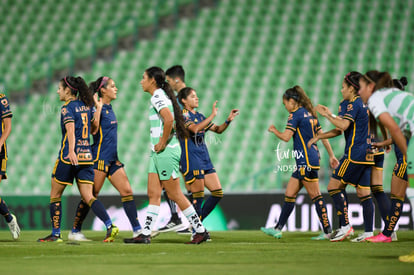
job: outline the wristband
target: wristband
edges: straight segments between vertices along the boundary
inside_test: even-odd
[[[331,114],[332,119],[333,118],[334,118],[338,117],[334,114]]]
[[[231,123],[229,122],[231,121],[227,120],[226,119],[225,124],[229,125]]]

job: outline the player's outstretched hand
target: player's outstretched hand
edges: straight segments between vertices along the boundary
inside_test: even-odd
[[[268,129],[269,132],[274,133],[276,131],[276,127],[274,125],[270,125]]]
[[[331,115],[332,114],[328,107],[320,104],[318,104],[315,108],[315,110],[323,116],[326,117]]]
[[[230,123],[238,114],[239,116],[239,109],[235,109],[231,110],[231,111],[228,118],[227,119]]]
[[[212,111],[212,115],[215,117],[217,115],[218,109],[216,106],[218,101],[216,100],[213,104]]]

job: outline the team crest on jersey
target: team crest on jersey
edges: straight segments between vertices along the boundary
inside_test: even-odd
[[[1,101],[1,104],[6,107],[8,106],[8,100],[5,98],[4,97]]]
[[[353,105],[352,104],[348,104],[347,107],[347,112],[354,110],[353,109]]]
[[[62,108],[61,112],[64,117],[67,113],[67,108]]]
[[[290,113],[288,119],[288,120],[292,120],[293,118],[293,113]]]

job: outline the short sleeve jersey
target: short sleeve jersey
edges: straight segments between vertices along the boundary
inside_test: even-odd
[[[173,105],[171,101],[166,94],[164,90],[160,89],[156,89],[154,93],[151,98],[151,103],[149,111],[150,128],[151,142],[152,151],[154,151],[154,146],[159,143],[160,138],[163,134],[164,123],[161,114],[160,116],[160,111],[165,108],[168,108],[174,117],[174,110]],[[176,137],[174,127],[168,139],[167,147],[175,147],[179,145],[178,141]]]
[[[192,141],[196,148],[201,149],[202,147],[206,147],[205,140],[205,133],[214,125],[211,121],[205,128],[201,130],[196,133],[189,131],[189,139]],[[193,124],[197,124],[205,120],[206,119],[204,115],[200,112],[196,112],[194,113],[185,109],[184,108],[183,113],[183,114],[185,122],[185,127],[187,128]]]
[[[351,162],[363,164],[373,164],[373,160],[366,157],[369,149],[370,143],[369,122],[369,118],[368,109],[363,103],[360,97],[357,96],[348,102],[346,109],[342,118],[350,121],[350,125],[344,132],[346,142],[345,151],[345,155]]]
[[[379,90],[372,94],[368,101],[368,108],[377,120],[382,113],[388,112],[398,125],[401,130],[406,136],[410,137],[414,130],[414,96],[408,93],[395,88],[385,88]]]
[[[102,107],[100,121],[100,126],[98,131],[93,137],[94,142],[92,146],[93,157],[95,161],[100,160],[105,160],[109,162],[114,161],[118,159],[117,148],[117,129],[118,123],[114,112],[111,105],[105,104]]]
[[[348,107],[349,101],[347,100],[342,100],[339,105],[338,110],[338,116],[343,118],[343,117],[345,114],[347,110],[347,105]]]
[[[61,161],[67,164],[71,164],[67,157],[69,150],[69,145],[66,127],[65,127],[67,123],[74,123],[75,129],[75,152],[77,156],[79,165],[93,165],[92,153],[89,139],[90,133],[91,120],[93,116],[91,108],[87,106],[80,100],[76,99],[76,100],[69,101],[64,104],[61,109],[61,125],[62,137],[60,153],[59,157]]]
[[[296,159],[296,164],[309,167],[313,169],[319,169],[320,161],[318,146],[314,143],[308,150],[307,145],[308,141],[314,137],[317,132],[321,129],[319,122],[310,112],[303,107],[299,107],[296,111],[290,113],[287,123],[286,128],[294,132],[293,139],[294,155]]]
[[[11,109],[10,111],[10,106],[8,98],[3,94],[0,94],[0,111],[2,122],[2,127],[0,127],[0,137],[3,133],[4,125],[3,120],[6,118],[11,118],[13,115]],[[2,155],[3,153],[7,155],[6,143],[4,143],[2,148]]]

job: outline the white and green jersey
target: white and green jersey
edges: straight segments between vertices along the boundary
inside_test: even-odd
[[[409,134],[410,137],[414,130],[414,96],[408,93],[395,88],[384,88],[377,91],[372,94],[368,101],[368,107],[375,118],[378,118],[382,113],[387,112],[390,114],[403,132],[405,134]]]
[[[174,111],[173,106],[171,101],[166,94],[164,90],[160,89],[156,89],[154,93],[151,98],[151,103],[149,113],[150,126],[151,138],[151,147],[154,152],[154,146],[158,143],[160,138],[163,134],[164,123],[162,118],[159,112],[164,108],[169,108],[169,109],[174,117]],[[175,147],[180,145],[175,135],[175,131],[173,126],[170,136],[168,140],[167,147]]]

